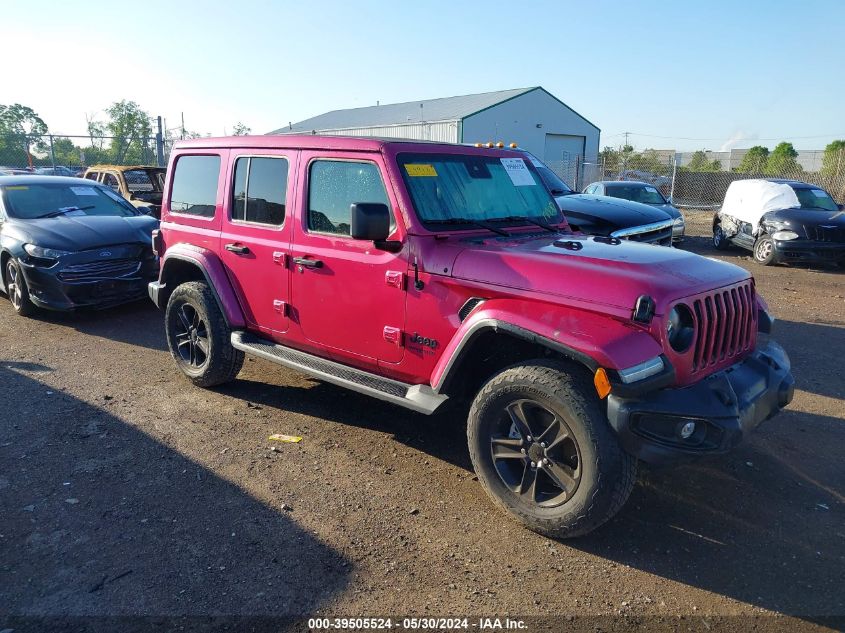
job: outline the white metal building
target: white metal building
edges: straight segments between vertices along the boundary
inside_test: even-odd
[[[333,111],[275,130],[269,134],[316,134],[387,137],[460,143],[493,142],[515,142],[551,165],[570,164],[596,160],[599,150],[600,129],[541,87],[533,87],[478,94]]]

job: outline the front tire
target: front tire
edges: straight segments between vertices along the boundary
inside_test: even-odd
[[[178,367],[193,384],[202,387],[211,387],[231,381],[237,376],[244,362],[244,354],[231,345],[231,330],[222,313],[212,292],[206,283],[194,281],[181,284],[173,292],[169,298],[165,314],[165,319],[168,347]]]
[[[20,266],[14,258],[10,257],[7,262],[5,268],[4,284],[8,296],[14,310],[19,316],[30,316],[35,313],[36,307],[30,298],[28,287]]]
[[[765,266],[775,263],[776,256],[773,239],[769,235],[763,234],[755,243],[753,249],[753,259],[758,263]]]
[[[636,460],[622,450],[602,408],[591,381],[580,370],[559,362],[538,360],[505,369],[491,378],[478,393],[471,407],[468,423],[469,452],[479,481],[496,504],[530,529],[547,536],[568,538],[583,535],[595,529],[613,517],[625,503],[633,487],[636,474]]]

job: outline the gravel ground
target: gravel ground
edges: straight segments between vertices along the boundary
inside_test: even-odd
[[[811,629],[842,625],[824,618],[845,615],[845,470],[843,466],[845,394],[841,357],[845,351],[845,276],[837,270],[757,266],[739,249],[717,255],[752,271],[778,319],[776,335],[792,357],[797,385],[794,403],[730,455],[673,469],[642,469],[629,503],[611,523],[588,537],[560,543],[535,535],[502,516],[485,496],[470,469],[462,420],[453,414],[426,417],[322,383],[260,360],[249,359],[237,382],[211,392],[192,387],[178,375],[166,350],[161,315],[145,301],[102,313],[15,318],[5,299],[0,305],[0,629],[31,630],[35,621],[11,616],[260,616],[329,614],[339,616],[545,616],[547,625],[569,616],[591,628],[604,615],[603,626],[629,625],[712,628]],[[716,257],[707,240],[709,213],[688,212],[690,237],[682,247]],[[302,443],[269,445],[271,432],[303,436]]]

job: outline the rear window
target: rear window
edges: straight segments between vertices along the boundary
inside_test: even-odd
[[[140,170],[128,170],[123,173],[127,187],[130,192],[144,192],[161,191],[160,181],[157,173],[138,169]]]
[[[175,167],[171,192],[170,211],[177,213],[206,217],[213,217],[215,213],[217,196],[218,182],[221,160],[219,156],[205,155],[207,156],[182,156],[178,158]]]
[[[284,223],[286,204],[286,193],[288,177],[288,161],[284,158],[252,157],[241,157],[236,160],[234,178],[232,220],[276,226],[280,226]]]

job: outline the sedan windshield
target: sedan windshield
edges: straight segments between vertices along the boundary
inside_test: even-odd
[[[666,204],[667,202],[660,192],[655,187],[648,185],[629,185],[606,185],[605,189],[608,196],[629,200],[646,204],[659,205]]]
[[[562,222],[561,213],[533,166],[522,158],[501,157],[480,155],[427,154],[399,154],[398,159],[400,170],[419,218],[426,224],[467,224],[498,221],[519,224],[521,218],[534,218],[549,223]]]
[[[801,209],[814,209],[830,211],[839,211],[838,207],[834,200],[824,191],[820,189],[802,188],[795,188],[794,190],[799,201]]]
[[[21,219],[31,219],[62,216],[63,215],[131,216],[138,215],[137,211],[121,197],[113,192],[100,186],[74,185],[59,183],[39,183],[28,185],[7,185],[2,188],[5,207],[10,217]]]

